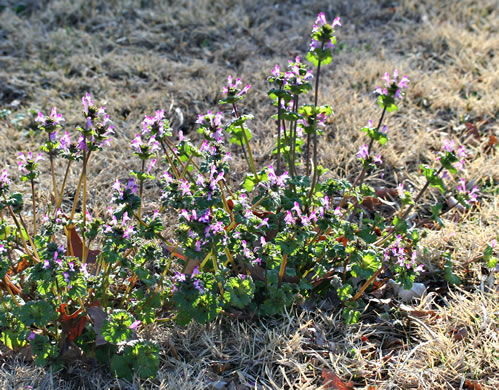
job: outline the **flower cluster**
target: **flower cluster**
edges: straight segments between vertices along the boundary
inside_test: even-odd
[[[463,145],[456,149],[455,140],[444,140],[444,142],[441,150],[435,159],[437,161],[441,160],[446,162],[451,159],[456,161],[450,161],[450,163],[455,169],[460,171],[464,171],[465,160],[468,156],[467,152]],[[447,179],[449,172],[449,170],[444,170],[442,177]],[[450,167],[449,169],[454,172]]]
[[[306,58],[316,66],[320,64],[325,65],[329,64],[332,60],[332,50],[335,46],[336,42],[336,38],[334,35],[335,30],[333,29],[337,26],[341,26],[340,18],[339,16],[334,19],[332,24],[328,24],[325,15],[322,11],[318,16],[313,27],[311,35],[311,40],[308,54]]]
[[[380,165],[383,163],[381,157],[379,154],[374,157],[373,158],[370,154],[369,149],[367,144],[363,144],[360,148],[356,155],[360,160],[364,162],[368,162],[371,160],[376,164]]]
[[[124,239],[130,239],[136,231],[132,223],[128,223],[132,220],[129,216],[127,211],[124,212],[119,221],[114,210],[109,206],[108,211],[111,218],[110,222],[104,226],[103,233],[109,234],[115,237],[120,237]]]
[[[10,184],[10,180],[8,176],[8,171],[5,169],[3,169],[0,173],[0,195],[1,195],[8,191]]]
[[[32,152],[28,152],[26,157],[23,152],[19,152],[19,157],[18,166],[19,170],[23,172],[22,181],[30,180],[29,181],[33,180],[39,176],[39,171],[35,170],[38,166],[39,161],[43,160],[43,155],[40,153],[34,158]]]
[[[240,78],[237,78],[234,82],[232,75],[227,76],[227,85],[223,89],[224,99],[221,100],[220,104],[233,104],[242,99],[243,99],[248,92],[251,87],[249,84],[243,87],[242,86],[242,82]]]
[[[402,243],[402,236],[398,234],[395,242],[384,251],[384,261],[391,264],[394,264],[400,268],[416,273],[416,274],[424,271],[424,266],[417,263],[417,252],[414,250],[410,256],[409,256],[405,247]]]
[[[337,26],[341,26],[340,18],[339,16],[334,19],[332,24],[328,26],[325,15],[322,11],[318,16],[313,26],[312,33],[312,39],[310,45],[310,49],[311,51],[316,49],[323,45],[328,49],[334,48],[336,41],[335,37],[331,35],[334,31],[333,29]]]
[[[140,158],[142,160],[146,160],[155,156],[155,152],[160,149],[160,145],[153,134],[148,139],[145,143],[140,134],[136,134],[136,137],[132,140],[131,145],[134,152],[133,154]]]
[[[171,135],[171,129],[169,125],[169,121],[165,117],[164,110],[157,110],[154,116],[146,116],[142,123],[142,135],[149,135],[160,141]]]
[[[82,98],[83,112],[86,122],[85,128],[77,127],[81,134],[81,135],[78,141],[79,148],[83,151],[88,151],[101,149],[105,146],[109,145],[110,141],[109,137],[116,132],[104,107],[97,108],[94,103],[89,93],[85,93],[87,94]]]
[[[398,78],[398,71],[399,70],[395,69],[391,78],[390,75],[387,71],[383,77],[383,79],[385,82],[385,87],[376,87],[375,91],[378,95],[391,96],[399,99],[402,95],[402,88],[408,88],[408,82],[410,81],[407,76],[404,75],[399,81]]]
[[[469,191],[464,178],[461,178],[458,183],[457,187],[458,193],[459,198],[465,203],[469,206],[469,203],[477,203],[478,201],[479,189],[477,186],[473,186],[471,190],[470,189]]]

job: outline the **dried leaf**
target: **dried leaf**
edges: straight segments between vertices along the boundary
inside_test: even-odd
[[[23,257],[16,265],[13,270],[15,275],[23,271],[27,268],[28,268],[30,264],[29,263],[26,257]]]
[[[361,204],[364,207],[370,211],[375,211],[375,208],[381,205],[383,203],[377,198],[368,196],[366,197],[365,197]]]
[[[476,125],[470,122],[466,122],[465,125],[467,129],[467,133],[474,136],[473,137],[477,140],[480,140],[480,135],[478,129]]]
[[[466,389],[473,390],[486,390],[486,388],[479,383],[480,382],[470,380],[466,380],[464,384],[464,386]]]
[[[15,295],[23,295],[22,292],[21,288],[17,287],[10,279],[9,275],[5,275],[3,280],[4,281],[0,280],[0,289],[6,289],[7,291],[7,288],[11,290],[11,292]]]
[[[91,319],[92,319],[93,323],[94,330],[96,334],[96,346],[103,345],[107,343],[103,336],[102,337],[101,330],[102,324],[105,318],[106,318],[106,314],[100,306],[93,306],[87,308],[87,312]]]
[[[396,198],[398,198],[399,194],[397,190],[397,189],[394,188],[380,187],[376,189],[375,190],[376,196],[379,198],[387,200],[392,200]]]
[[[468,332],[466,328],[464,327],[460,327],[462,328],[457,328],[452,331],[452,335],[454,340],[457,341],[459,341],[468,337]]]
[[[73,256],[78,257],[82,262],[83,248],[83,244],[81,239],[76,230],[74,225],[71,225],[66,228],[69,230],[70,238],[70,252]],[[96,250],[91,250],[85,245],[86,263],[89,264],[95,264],[97,257],[102,251]]]
[[[349,240],[343,235],[341,236],[336,238],[336,241],[342,244],[346,247],[348,243]]]
[[[344,383],[335,373],[329,370],[325,369],[323,369],[322,374],[322,378],[324,382],[324,388],[336,390],[351,390],[355,387],[354,386],[353,382]]]
[[[491,134],[489,138],[489,140],[487,144],[483,149],[485,153],[488,153],[492,151],[496,146],[498,142],[498,141],[497,137],[493,134]]]
[[[69,340],[73,341],[82,334],[86,324],[88,320],[86,316],[80,315],[82,311],[81,309],[70,315],[66,314],[66,304],[61,304],[58,310],[61,314],[59,321],[60,320],[62,328],[64,334],[66,334]]]
[[[191,275],[195,268],[199,266],[201,262],[199,260],[195,260],[189,259],[184,270],[184,273],[187,275]]]

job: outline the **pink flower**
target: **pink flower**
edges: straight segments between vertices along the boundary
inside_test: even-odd
[[[134,230],[133,226],[130,226],[126,228],[123,234],[123,238],[129,239],[131,234],[135,231]]]
[[[359,150],[357,154],[356,153],[357,158],[361,159],[366,160],[369,155],[369,153],[367,144],[364,144]]]
[[[272,72],[271,72],[274,77],[280,77],[280,68],[279,64],[276,64],[274,68],[272,70]]]

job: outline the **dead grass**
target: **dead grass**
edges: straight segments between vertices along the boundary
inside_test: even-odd
[[[163,342],[161,371],[153,382],[126,384],[113,379],[100,367],[80,364],[57,376],[24,362],[0,357],[0,387],[7,389],[92,389],[119,388],[198,389],[204,388],[235,389],[317,389],[322,384],[321,371],[327,368],[360,388],[399,389],[469,389],[471,380],[491,389],[499,387],[497,322],[499,311],[496,288],[477,262],[485,243],[498,236],[497,184],[499,175],[497,155],[482,152],[491,134],[498,136],[498,12],[495,1],[405,0],[398,2],[354,1],[283,1],[199,0],[159,1],[137,0],[111,1],[53,0],[49,2],[0,0],[7,8],[0,12],[0,107],[14,111],[7,120],[0,120],[0,161],[13,172],[18,151],[35,150],[38,141],[26,129],[30,119],[21,120],[19,128],[11,122],[15,115],[33,109],[47,111],[54,105],[65,114],[68,130],[80,122],[79,98],[88,91],[109,110],[119,134],[107,154],[96,157],[91,168],[94,212],[98,214],[107,203],[107,190],[116,177],[124,179],[136,162],[128,155],[128,141],[139,129],[143,115],[160,108],[167,109],[176,126],[195,138],[194,122],[198,114],[215,108],[226,76],[233,73],[254,86],[242,109],[255,115],[252,125],[258,165],[269,162],[274,125],[268,118],[274,112],[266,95],[265,79],[275,63],[285,64],[290,57],[306,52],[311,23],[320,10],[330,18],[341,14],[343,25],[336,35],[343,44],[330,67],[323,69],[320,101],[332,105],[336,115],[329,122],[325,141],[321,143],[322,161],[332,176],[354,177],[360,168],[353,157],[364,139],[357,129],[380,114],[371,93],[385,71],[397,68],[412,80],[400,112],[388,118],[391,141],[383,151],[386,173],[382,179],[375,173],[369,179],[371,183],[394,185],[405,179],[409,187],[420,188],[422,184],[416,166],[430,160],[444,138],[455,137],[474,151],[474,161],[467,167],[466,180],[490,181],[493,187],[482,196],[482,204],[460,222],[450,214],[443,229],[431,232],[425,240],[425,266],[433,275],[426,282],[436,290],[422,299],[416,313],[399,309],[388,292],[384,301],[372,301],[359,326],[344,327],[331,304],[311,313],[296,307],[289,315],[260,322],[236,322],[223,319],[211,325],[145,329],[147,335]],[[456,272],[468,281],[465,289],[448,291],[438,272],[446,249],[455,257]],[[233,174],[236,181],[246,166],[236,152]],[[470,137],[469,126],[475,126],[481,139]],[[27,8],[18,15],[13,9],[22,2]],[[40,200],[47,199],[49,192],[40,190]],[[66,199],[72,198],[71,186]]]

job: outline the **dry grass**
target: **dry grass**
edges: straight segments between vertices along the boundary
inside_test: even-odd
[[[79,99],[87,90],[108,109],[119,133],[110,150],[92,162],[92,199],[95,214],[107,203],[107,190],[116,177],[126,178],[128,170],[137,163],[127,153],[130,138],[139,130],[143,115],[160,108],[167,109],[175,125],[195,137],[194,122],[198,114],[215,107],[227,74],[237,75],[254,86],[242,109],[256,115],[252,123],[257,161],[261,166],[269,161],[274,125],[268,118],[274,111],[266,95],[265,78],[275,63],[285,65],[289,57],[305,53],[312,21],[320,10],[330,18],[341,14],[343,25],[336,36],[343,44],[330,67],[323,69],[320,101],[332,105],[336,114],[328,124],[326,140],[321,144],[322,164],[330,169],[330,175],[353,178],[360,168],[353,157],[364,139],[357,129],[380,114],[371,92],[385,71],[397,68],[411,79],[410,88],[399,112],[388,119],[391,142],[384,150],[385,176],[368,178],[374,184],[395,184],[403,180],[416,189],[422,185],[416,166],[430,160],[444,138],[453,136],[473,150],[475,160],[467,169],[465,178],[491,182],[493,187],[483,194],[481,206],[459,222],[449,215],[444,229],[430,232],[424,243],[428,250],[424,260],[427,270],[438,272],[444,250],[453,253],[457,273],[468,280],[465,289],[448,292],[438,273],[425,281],[436,290],[422,299],[416,312],[397,308],[393,301],[372,301],[358,326],[344,327],[335,307],[327,305],[312,313],[295,307],[289,315],[260,322],[236,322],[223,319],[211,325],[145,329],[145,335],[162,341],[162,370],[153,382],[126,384],[109,377],[103,368],[80,364],[57,376],[24,362],[0,357],[0,387],[7,389],[89,389],[124,388],[197,389],[215,387],[229,389],[317,389],[322,384],[321,373],[324,368],[336,372],[344,381],[353,380],[357,388],[402,389],[468,389],[472,380],[489,389],[499,388],[498,299],[494,283],[477,263],[465,264],[480,255],[485,243],[496,237],[499,226],[497,206],[498,156],[482,152],[491,133],[498,135],[499,43],[497,6],[494,0],[432,0],[370,1],[287,1],[197,0],[162,1],[0,0],[7,8],[0,12],[0,107],[13,111],[8,120],[0,120],[0,161],[15,170],[15,157],[20,150],[35,150],[38,140],[27,132],[28,118],[16,125],[11,122],[15,115],[33,109],[47,111],[54,105],[65,114],[69,130],[80,122]],[[234,178],[239,178],[245,166],[239,156],[234,163]],[[470,138],[466,121],[477,127],[481,140]],[[21,3],[27,6],[19,15],[12,10]],[[42,202],[49,193],[41,191]]]

